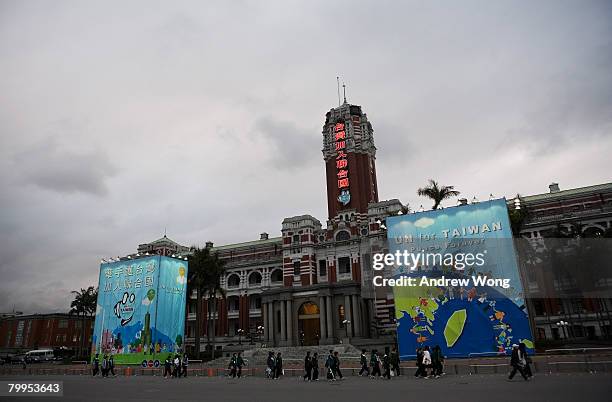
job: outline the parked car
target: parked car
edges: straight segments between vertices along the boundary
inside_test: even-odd
[[[31,363],[50,362],[55,360],[54,350],[50,349],[39,349],[35,350],[29,351],[25,354],[26,362]]]
[[[10,364],[21,364],[25,361],[27,362],[25,354],[16,354],[11,356],[10,357]]]

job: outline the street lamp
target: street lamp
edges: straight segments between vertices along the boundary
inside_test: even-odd
[[[568,338],[568,334],[566,328],[566,327],[570,324],[566,321],[561,320],[555,324],[562,329],[565,340],[566,339]]]
[[[241,339],[242,335],[246,332],[242,329],[238,329],[237,332],[239,336],[239,345],[241,345]]]
[[[348,325],[352,324],[351,323],[351,321],[346,319],[343,322],[343,323],[348,340],[349,345],[350,343],[350,337],[348,329]]]
[[[258,343],[260,340],[262,334],[263,336],[264,330],[264,326],[260,325],[256,327],[256,331],[257,339]]]

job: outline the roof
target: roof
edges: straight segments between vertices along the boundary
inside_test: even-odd
[[[551,192],[520,197],[523,202],[533,202],[569,197],[583,195],[605,191],[612,191],[612,183],[605,183],[601,184],[565,190],[555,192]]]
[[[211,249],[214,251],[219,251],[238,248],[244,247],[259,246],[265,245],[282,244],[282,237],[274,237],[269,239],[249,241],[240,243],[228,244],[219,246],[215,246]]]

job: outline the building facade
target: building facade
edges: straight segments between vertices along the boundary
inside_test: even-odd
[[[360,106],[345,103],[327,112],[322,130],[324,159],[326,174],[328,217],[325,224],[309,214],[287,217],[282,221],[278,238],[262,233],[257,240],[219,246],[209,242],[205,245],[226,262],[226,271],[221,283],[226,295],[217,302],[215,341],[219,348],[245,342],[254,342],[277,346],[370,342],[375,337],[381,342],[389,342],[396,333],[395,313],[392,289],[372,286],[372,254],[388,252],[385,221],[387,217],[408,212],[408,208],[396,199],[379,201],[376,174],[376,152],[372,125]],[[612,225],[612,183],[577,189],[561,191],[554,184],[548,193],[519,197],[519,202],[526,214],[520,228],[520,237],[534,245],[552,229],[580,224],[580,231],[585,234],[602,235],[610,232]],[[552,274],[527,272],[524,278],[528,292],[528,306],[536,340],[568,338],[556,324],[560,320],[572,322],[571,335],[575,338],[609,338],[611,297],[590,298],[574,294],[574,301],[567,297],[538,294],[536,290],[556,281]],[[169,255],[190,253],[188,248],[165,237],[138,247],[139,253]],[[205,340],[209,335],[205,319],[196,323],[196,296],[192,294],[187,306],[186,345],[193,348],[196,324]],[[209,317],[206,300],[200,300],[202,317]],[[509,200],[509,208],[515,206],[515,200]]]
[[[565,271],[562,264],[552,264],[547,266],[543,263],[523,266],[525,286],[535,341],[547,340],[579,343],[597,341],[608,341],[612,339],[611,325],[612,319],[612,274],[609,261],[606,266],[582,265],[580,259],[574,259],[575,253],[562,255],[566,261],[576,261],[576,265]],[[547,248],[567,248],[568,243],[574,246],[570,251],[588,247],[590,256],[598,258],[593,249],[601,246],[603,250],[611,250],[612,234],[612,183],[565,190],[560,190],[558,183],[552,183],[546,193],[519,197],[519,206],[524,209],[525,217],[520,229],[520,237],[526,241],[533,250],[546,253]],[[511,210],[516,201],[512,199],[509,203]]]
[[[18,315],[0,319],[0,350],[7,352],[22,351],[45,348],[54,349],[68,349],[76,352],[81,348],[83,335],[87,338],[85,342],[85,347],[89,347],[93,330],[93,319],[86,317],[84,321],[80,316],[62,313],[47,314]],[[83,322],[85,331],[83,331]]]

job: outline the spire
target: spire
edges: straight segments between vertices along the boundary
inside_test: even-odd
[[[344,103],[345,104],[347,103],[346,94],[346,86],[344,82],[343,83],[342,87],[343,87]]]
[[[338,102],[338,106],[341,106],[340,97],[340,91],[339,76],[335,77],[337,78],[337,90]]]

